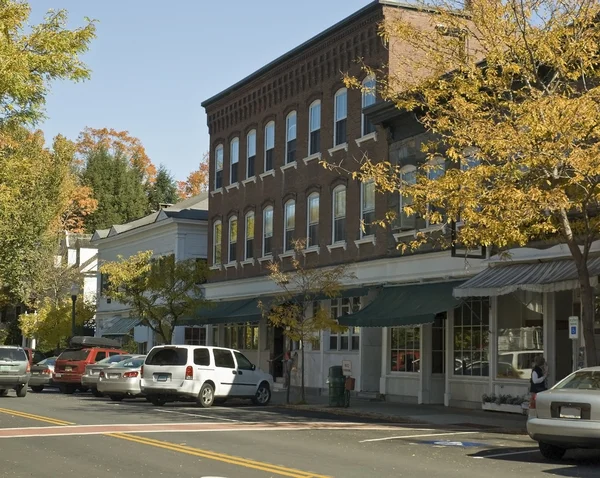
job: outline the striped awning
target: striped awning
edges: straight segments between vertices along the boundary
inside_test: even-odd
[[[537,292],[552,292],[575,289],[579,287],[578,275],[575,263],[572,259],[562,259],[542,262],[512,264],[504,265],[499,264],[485,270],[454,289],[454,296],[458,298],[471,297],[494,297],[509,294],[518,290]],[[588,266],[593,286],[597,285],[597,278],[600,273],[600,256],[588,260]]]
[[[106,330],[102,330],[101,333],[102,336],[118,336],[129,335],[134,327],[140,323],[140,320],[136,318],[117,318]]]

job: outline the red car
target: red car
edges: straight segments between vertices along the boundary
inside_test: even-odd
[[[120,348],[120,344],[112,340],[100,337],[73,337],[70,343],[70,347],[63,351],[56,360],[53,376],[53,381],[59,388],[61,393],[70,394],[74,393],[76,390],[87,391],[87,388],[82,386],[81,381],[81,377],[85,373],[86,365],[95,363],[103,359],[114,355],[118,355],[128,353]]]

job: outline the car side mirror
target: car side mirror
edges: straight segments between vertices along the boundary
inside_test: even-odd
[[[256,367],[253,363],[251,366],[251,370],[253,371],[256,370]]]

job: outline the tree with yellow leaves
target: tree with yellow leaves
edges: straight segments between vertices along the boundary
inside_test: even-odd
[[[201,161],[198,169],[190,173],[185,181],[178,181],[178,194],[181,199],[189,198],[200,194],[200,193],[208,191],[209,169],[209,154],[205,153]]]
[[[600,62],[600,3],[588,0],[473,0],[467,3],[451,0],[434,0],[421,7],[437,13],[431,15],[429,28],[417,28],[403,15],[380,26],[382,38],[391,43],[404,43],[412,54],[392,58],[393,70],[372,71],[379,76],[378,90],[384,99],[395,104],[399,110],[413,113],[434,139],[425,146],[429,161],[418,167],[416,184],[403,180],[400,170],[403,165],[380,162],[378,158],[367,158],[356,176],[363,180],[374,178],[380,190],[400,193],[413,201],[403,210],[406,215],[417,214],[433,223],[462,222],[455,240],[471,248],[482,245],[503,248],[526,245],[533,240],[546,239],[563,242],[568,246],[577,269],[582,298],[582,321],[588,366],[598,362],[594,337],[594,294],[588,264],[591,246],[600,234]],[[444,174],[427,174],[443,164],[447,167]],[[411,246],[418,247],[427,239],[420,234]],[[347,78],[349,84],[358,86],[357,79]]]

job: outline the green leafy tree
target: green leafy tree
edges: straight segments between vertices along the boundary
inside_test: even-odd
[[[160,208],[160,204],[175,204],[179,199],[177,184],[170,172],[162,165],[160,165],[157,172],[156,177],[154,182],[147,185],[148,190],[149,212],[156,211]]]
[[[374,178],[381,191],[398,192],[413,201],[403,210],[406,215],[418,214],[433,223],[462,222],[455,241],[472,248],[482,245],[503,248],[522,246],[539,239],[559,240],[567,245],[576,266],[582,298],[582,325],[588,365],[596,365],[598,361],[594,336],[594,295],[588,263],[592,243],[600,236],[600,79],[599,59],[600,29],[600,3],[583,0],[474,0],[465,14],[457,15],[464,5],[462,0],[433,0],[421,4],[423,9],[438,9],[427,26],[414,26],[407,14],[381,25],[381,35],[392,45],[405,45],[410,54],[394,57],[394,69],[379,72],[379,94],[402,111],[414,112],[420,122],[435,140],[424,146],[431,162],[419,165],[416,184],[405,183],[399,169],[404,165],[381,162],[379,158],[369,158],[356,176],[363,180]],[[448,165],[445,174],[426,174],[439,167],[439,157]],[[420,233],[411,246],[419,248],[428,238]],[[348,79],[348,83],[358,87],[358,79]]]
[[[284,269],[280,262],[272,262],[268,265],[269,277],[279,287],[279,292],[273,299],[266,302],[259,302],[262,313],[273,326],[282,328],[286,337],[291,341],[299,341],[301,345],[301,400],[305,402],[305,344],[319,338],[320,331],[329,330],[336,332],[344,331],[345,327],[339,326],[337,322],[325,309],[318,307],[314,310],[314,304],[320,300],[337,298],[340,294],[343,282],[354,277],[348,271],[346,265],[340,265],[328,268],[308,268],[303,265],[299,258],[304,258],[305,241],[299,240],[294,243],[294,256],[290,258],[291,264],[289,270]],[[286,400],[289,404],[290,387],[288,384]],[[290,385],[289,367],[287,367],[288,379]]]
[[[202,285],[206,280],[209,272],[205,262],[194,259],[175,261],[174,255],[152,258],[152,251],[144,251],[127,258],[120,257],[117,261],[104,263],[101,267],[101,274],[107,274],[109,285],[105,295],[131,309],[130,315],[141,320],[142,324],[147,326],[167,344],[172,342],[173,329],[180,324],[182,319],[192,317],[198,309],[209,304],[203,297]]]

